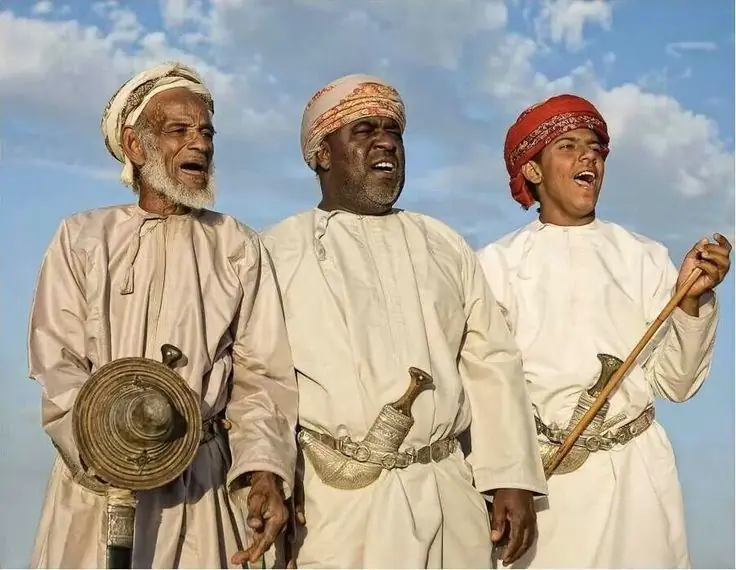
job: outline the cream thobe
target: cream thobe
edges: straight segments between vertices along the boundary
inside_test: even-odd
[[[30,375],[42,385],[42,425],[68,464],[56,455],[32,557],[32,567],[100,568],[105,566],[104,517],[106,499],[73,482],[69,467],[77,469],[81,463],[72,433],[72,409],[77,392],[91,372],[117,358],[142,356],[161,361],[160,345],[170,343],[181,349],[188,362],[177,370],[200,397],[204,420],[225,410],[232,423],[228,441],[218,437],[201,445],[192,466],[183,475],[161,489],[138,493],[133,567],[228,567],[230,557],[244,543],[243,513],[230,503],[226,485],[245,472],[270,471],[281,477],[290,493],[296,457],[295,430],[298,394],[279,295],[269,258],[257,235],[230,217],[212,212],[164,217],[148,214],[134,204],[80,213],[63,221],[44,258],[32,308],[29,344]]]
[[[324,485],[307,459],[304,472],[306,531],[297,559],[299,567],[489,567],[492,558],[487,507],[480,492],[501,488],[521,488],[544,494],[546,487],[538,454],[531,406],[523,382],[520,354],[493,299],[472,250],[458,234],[439,222],[423,215],[401,211],[383,216],[360,216],[344,212],[312,210],[288,219],[266,232],[262,239],[272,255],[283,297],[288,332],[299,384],[299,422],[303,427],[337,437],[349,434],[354,441],[362,440],[383,405],[399,398],[409,386],[408,367],[418,367],[432,375],[436,388],[420,394],[412,407],[415,422],[404,444],[417,449],[444,438],[460,435],[469,426],[472,451],[467,462],[460,450],[445,460],[382,472],[377,481],[359,490],[341,490]]]
[[[581,392],[594,384],[601,373],[597,353],[607,353],[624,360],[673,294],[678,274],[664,246],[610,223],[599,221],[580,227],[557,227],[536,221],[481,250],[479,260],[523,354],[526,383],[537,414],[544,423],[566,428]],[[672,448],[661,425],[655,422],[649,429],[624,446],[593,453],[578,471],[550,477],[548,502],[538,514],[539,536],[536,544],[516,567],[553,567],[664,568],[689,566],[682,498]],[[680,403],[695,395],[709,373],[718,314],[713,300],[701,307],[699,317],[691,317],[677,308],[611,397],[607,420],[619,419],[613,430],[640,415],[658,396]]]

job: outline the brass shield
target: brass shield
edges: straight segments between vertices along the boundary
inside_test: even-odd
[[[158,488],[177,478],[193,461],[198,449],[203,429],[199,398],[182,377],[164,364],[147,358],[122,358],[106,364],[93,373],[78,392],[73,411],[73,434],[88,475],[93,475],[114,487],[136,491]]]

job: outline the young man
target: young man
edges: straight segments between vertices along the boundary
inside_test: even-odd
[[[524,387],[519,352],[494,301],[472,250],[459,235],[433,218],[393,208],[404,186],[404,105],[398,93],[379,78],[356,75],[340,78],[317,92],[304,111],[301,142],[305,161],[317,174],[323,198],[317,208],[291,217],[264,233],[263,240],[272,255],[283,296],[287,327],[298,376],[300,440],[305,459],[303,476],[306,526],[297,529],[297,567],[367,568],[490,567],[492,540],[506,536],[508,544],[500,555],[510,563],[532,543],[534,534],[533,494],[546,492],[528,396]],[[433,388],[402,399],[412,376],[424,382],[433,379]],[[468,463],[457,440],[470,427]],[[492,531],[482,492],[494,495]]]
[[[77,392],[90,374],[106,363],[125,357],[147,357],[159,361],[161,344],[172,343],[182,350],[187,362],[177,370],[200,397],[205,430],[194,462],[181,477],[160,489],[138,493],[133,568],[227,567],[230,556],[243,547],[245,530],[228,497],[249,508],[248,524],[255,535],[247,556],[254,561],[271,543],[286,519],[284,496],[292,488],[296,457],[294,436],[297,408],[297,389],[279,294],[268,256],[257,235],[230,217],[205,209],[214,199],[212,168],[214,151],[211,96],[195,71],[174,63],[153,67],[132,78],[113,96],[104,113],[102,126],[107,148],[124,165],[122,179],[138,195],[138,203],[82,212],[63,221],[44,258],[32,308],[29,347],[30,375],[42,385],[42,424],[59,453],[53,468],[32,558],[33,568],[100,568],[105,566],[104,522],[106,509],[104,487],[84,469],[72,433],[72,410]],[[229,439],[221,426],[230,424]]]
[[[687,255],[678,274],[664,246],[614,224],[596,219],[595,209],[603,181],[609,138],[605,121],[590,102],[572,95],[562,95],[533,106],[521,114],[506,136],[505,157],[513,197],[526,209],[539,201],[539,219],[485,247],[478,257],[522,352],[526,382],[536,412],[537,430],[542,452],[550,455],[591,403],[603,368],[611,363],[602,353],[624,360],[671,297],[676,286],[686,280],[696,266],[704,272],[633,367],[598,418],[582,436],[565,464],[550,478],[548,504],[538,513],[539,535],[537,543],[516,566],[548,568],[559,567],[689,567],[682,500],[672,448],[661,426],[654,420],[654,396],[683,403],[696,393],[709,373],[717,320],[714,289],[728,273],[731,244],[718,234],[715,244],[702,239]]]

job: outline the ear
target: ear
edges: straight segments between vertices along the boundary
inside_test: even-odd
[[[331,153],[329,145],[325,140],[321,144],[319,149],[316,154],[316,158],[317,164],[319,168],[325,171],[329,171],[331,166]]]
[[[124,153],[131,161],[135,166],[139,167],[145,164],[146,157],[139,138],[131,126],[125,126],[121,138],[121,145]]]
[[[522,166],[521,170],[522,174],[527,181],[535,185],[539,185],[542,181],[543,178],[541,169],[539,165],[534,161],[529,161]]]

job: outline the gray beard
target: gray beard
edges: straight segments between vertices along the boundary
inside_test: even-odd
[[[214,175],[214,167],[211,162],[206,187],[195,190],[188,187],[170,176],[166,169],[162,153],[156,146],[152,135],[144,134],[141,138],[142,145],[146,155],[146,162],[140,169],[139,173],[141,181],[156,192],[164,196],[175,204],[198,210],[210,207],[214,204],[216,193],[216,183]]]

